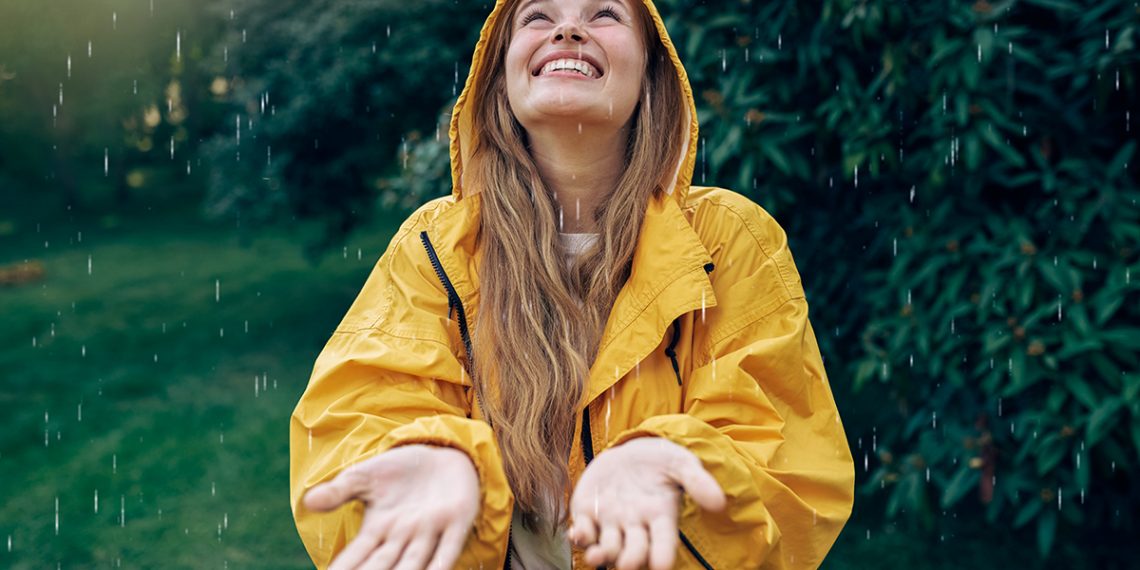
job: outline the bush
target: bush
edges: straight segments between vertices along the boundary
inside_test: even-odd
[[[1055,0],[992,3],[853,1],[712,3],[666,0],[661,7],[700,99],[702,138],[695,183],[716,183],[750,193],[788,228],[814,311],[820,337],[836,389],[869,392],[880,408],[845,413],[846,425],[871,473],[860,484],[865,494],[885,493],[888,517],[905,511],[933,529],[937,513],[959,506],[984,509],[987,522],[1018,527],[1032,523],[1041,556],[1049,554],[1058,534],[1074,541],[1095,529],[1129,531],[1140,500],[1127,476],[1140,466],[1140,327],[1136,137],[1131,112],[1138,100],[1137,16],[1132,1],[1078,2]]]
[[[394,159],[404,134],[433,123],[439,107],[460,88],[467,71],[457,63],[476,41],[484,8],[474,4],[433,0],[409,3],[392,0],[320,0],[315,2],[254,0],[227,1],[210,5],[227,29],[226,37],[216,47],[216,95],[231,105],[225,132],[203,145],[203,154],[213,166],[206,210],[213,216],[237,217],[252,223],[285,217],[318,221],[326,227],[325,239],[313,245],[312,252],[327,249],[374,212],[379,186],[401,166]]]

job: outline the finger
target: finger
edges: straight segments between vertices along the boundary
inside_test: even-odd
[[[433,557],[427,566],[426,570],[449,570],[454,567],[460,555],[470,529],[461,525],[452,525],[442,534]]]
[[[427,560],[433,555],[437,545],[439,536],[435,531],[422,531],[410,541],[402,553],[401,557],[394,570],[424,570]]]
[[[567,533],[569,541],[577,547],[582,548],[592,545],[598,540],[598,530],[593,519],[585,514],[580,517],[575,517],[574,522],[572,526]]]
[[[388,570],[392,568],[400,557],[410,537],[409,532],[397,533],[393,532],[388,535],[382,545],[369,556],[360,567],[360,570]]]
[[[390,519],[377,517],[366,512],[364,521],[360,531],[357,535],[336,558],[333,563],[329,566],[329,570],[346,570],[355,568],[379,546],[383,541],[390,524]]]
[[[698,462],[689,463],[676,474],[677,481],[699,506],[709,511],[720,512],[725,508],[727,500],[723,491],[716,479]]]
[[[650,543],[649,560],[649,570],[667,570],[673,567],[679,542],[676,523],[669,517],[661,516],[650,521],[649,526]]]
[[[648,533],[646,527],[640,523],[623,526],[623,547],[616,561],[617,570],[638,570],[645,565],[648,552]]]
[[[303,497],[302,501],[305,508],[320,512],[326,512],[334,509],[357,496],[363,479],[350,467],[330,481],[319,484],[309,489]]]
[[[613,562],[616,558],[621,549],[621,530],[617,525],[611,524],[603,524],[599,540],[597,544],[589,547],[586,551],[587,562],[592,565],[601,565]]]

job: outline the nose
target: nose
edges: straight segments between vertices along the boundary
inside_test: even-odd
[[[554,36],[554,41],[561,41],[568,36],[575,42],[585,42],[585,37],[576,22],[562,23],[556,30]]]

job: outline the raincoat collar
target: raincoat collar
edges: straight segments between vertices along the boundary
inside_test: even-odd
[[[674,198],[657,192],[648,203],[633,257],[630,276],[617,297],[604,329],[597,355],[591,369],[583,407],[632,369],[661,343],[668,328],[674,319],[688,312],[715,307],[717,302],[709,274],[713,269],[712,257]],[[427,230],[439,260],[460,299],[468,318],[478,322],[479,279],[478,274],[483,252],[475,244],[480,215],[479,203],[482,196],[475,194],[457,202],[432,222]]]

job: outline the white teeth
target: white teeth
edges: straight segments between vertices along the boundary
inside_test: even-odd
[[[544,65],[539,75],[545,75],[553,71],[560,70],[573,70],[592,78],[600,75],[593,66],[583,60],[565,58],[552,61]]]

